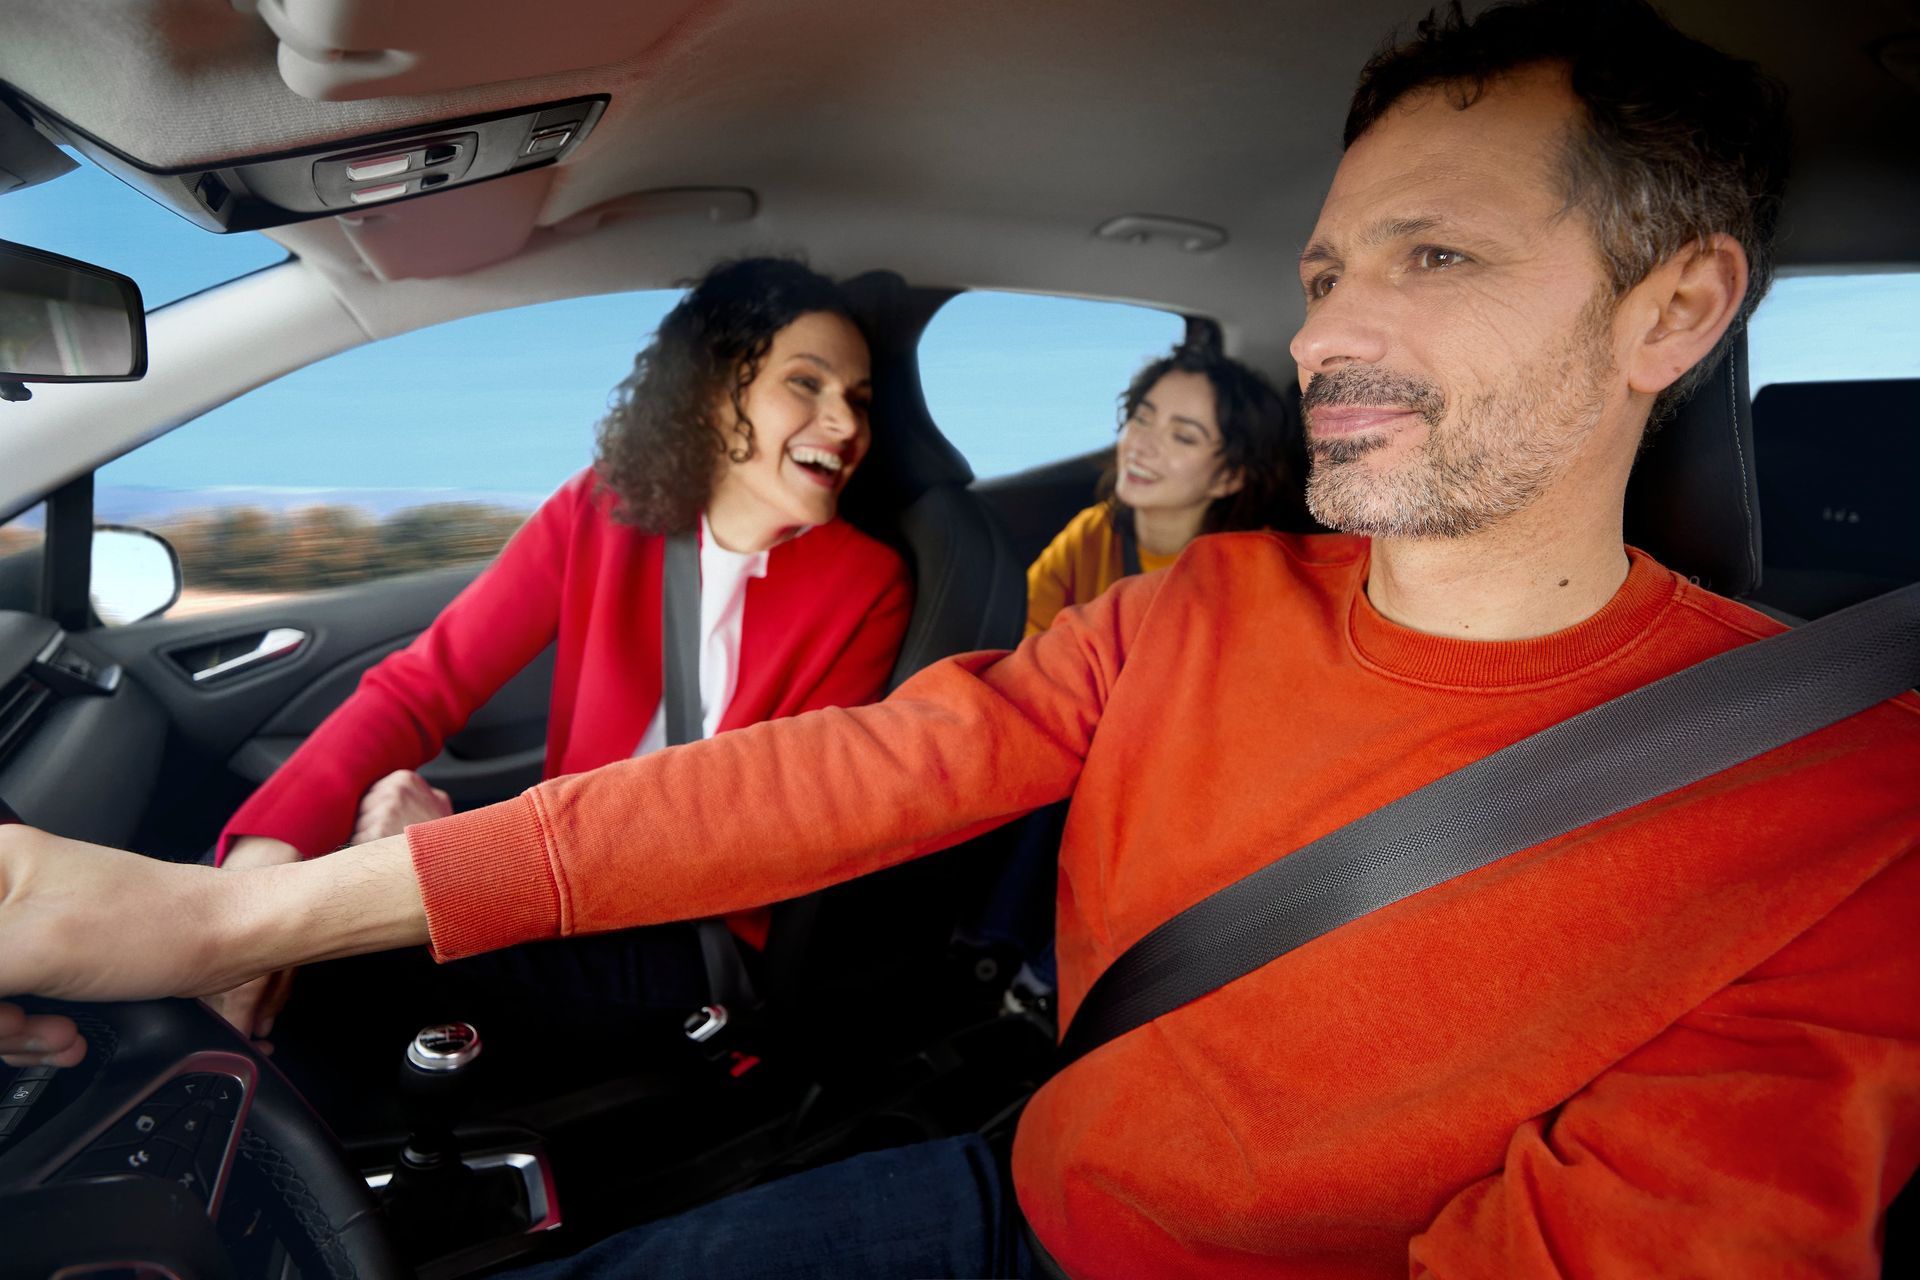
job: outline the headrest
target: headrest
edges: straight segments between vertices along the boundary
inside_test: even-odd
[[[1667,566],[1724,596],[1739,597],[1751,592],[1760,582],[1760,523],[1749,390],[1747,344],[1744,329],[1670,420],[1651,433],[1635,464],[1626,493],[1625,538]]]
[[[943,484],[966,486],[974,476],[963,456],[941,435],[925,403],[916,350],[925,326],[950,293],[913,289],[893,271],[872,271],[846,281],[842,285],[870,345],[874,394],[871,415],[873,445],[842,500],[842,509],[855,524],[870,531],[887,526],[887,517],[906,508],[928,489]]]
[[[1766,522],[1765,579],[1760,598],[1803,617],[1816,617],[1920,579],[1920,504],[1913,500],[1914,479],[1920,476],[1920,378],[1769,385],[1754,398],[1753,416],[1761,508]],[[1818,429],[1825,423],[1846,423],[1848,448],[1835,448],[1832,433]]]

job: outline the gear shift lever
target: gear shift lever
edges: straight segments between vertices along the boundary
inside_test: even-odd
[[[401,1167],[418,1174],[457,1176],[463,1168],[451,1134],[471,1095],[473,1068],[482,1049],[480,1034],[470,1023],[450,1023],[425,1027],[407,1046],[399,1082],[411,1133],[401,1153]]]
[[[472,1077],[482,1045],[478,1031],[468,1023],[450,1023],[424,1027],[406,1048],[399,1083],[410,1131],[384,1193],[386,1211],[402,1254],[415,1265],[498,1233],[503,1223],[513,1230],[524,1230],[527,1222],[525,1195],[512,1170],[477,1172],[464,1162],[452,1130],[462,1119],[472,1092]]]

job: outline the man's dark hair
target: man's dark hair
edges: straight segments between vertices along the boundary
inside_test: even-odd
[[[1164,376],[1178,371],[1206,376],[1214,392],[1215,416],[1221,434],[1220,467],[1242,473],[1241,489],[1211,502],[1203,516],[1202,533],[1251,530],[1277,526],[1295,527],[1298,485],[1293,455],[1301,452],[1299,420],[1281,393],[1260,372],[1227,356],[1210,343],[1189,343],[1143,365],[1119,398],[1119,420],[1122,428]],[[1130,521],[1131,513],[1113,494],[1118,462],[1114,458],[1098,487],[1116,522]]]
[[[1421,20],[1411,41],[1385,46],[1364,68],[1348,114],[1343,141],[1349,147],[1403,97],[1419,90],[1442,89],[1458,110],[1470,107],[1497,77],[1527,66],[1558,63],[1569,70],[1573,93],[1585,108],[1585,119],[1564,142],[1566,209],[1582,211],[1591,223],[1616,297],[1642,281],[1658,264],[1720,232],[1740,243],[1749,261],[1750,283],[1735,321],[1717,348],[1665,392],[1656,406],[1655,420],[1690,392],[1731,342],[1771,284],[1773,243],[1789,160],[1784,90],[1751,63],[1735,59],[1678,31],[1643,0],[1524,0],[1492,6],[1469,21],[1456,0]]]
[[[744,409],[744,394],[755,379],[777,333],[803,315],[823,312],[841,315],[858,326],[840,286],[800,262],[781,258],[751,258],[716,264],[662,320],[651,342],[638,353],[632,373],[614,390],[610,411],[598,426],[596,468],[599,484],[616,496],[615,519],[657,534],[692,528],[709,501],[721,457],[744,463],[755,454],[754,428]]]

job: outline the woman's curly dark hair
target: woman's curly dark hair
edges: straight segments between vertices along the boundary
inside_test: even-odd
[[[651,533],[667,534],[692,527],[710,500],[719,459],[745,462],[755,454],[754,429],[742,402],[777,333],[802,315],[823,312],[841,315],[858,326],[840,286],[794,259],[751,258],[716,264],[664,318],[650,343],[636,356],[633,372],[614,390],[610,409],[597,428],[596,474],[600,485],[616,497],[615,519]],[[732,414],[714,411],[724,398]]]
[[[1145,364],[1119,398],[1119,424],[1123,429],[1156,384],[1170,372],[1199,373],[1207,378],[1215,395],[1215,414],[1221,435],[1220,464],[1225,470],[1240,470],[1244,481],[1239,490],[1211,502],[1203,517],[1201,532],[1210,533],[1294,526],[1299,484],[1292,455],[1299,451],[1300,424],[1289,403],[1264,375],[1207,344],[1187,344]],[[1098,490],[1116,524],[1131,522],[1132,511],[1116,497],[1118,450],[1101,479]]]

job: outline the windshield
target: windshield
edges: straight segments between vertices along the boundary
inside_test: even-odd
[[[286,249],[257,232],[220,235],[203,230],[69,151],[81,168],[48,182],[6,195],[0,202],[0,228],[4,238],[121,272],[137,282],[149,311],[289,257]]]

